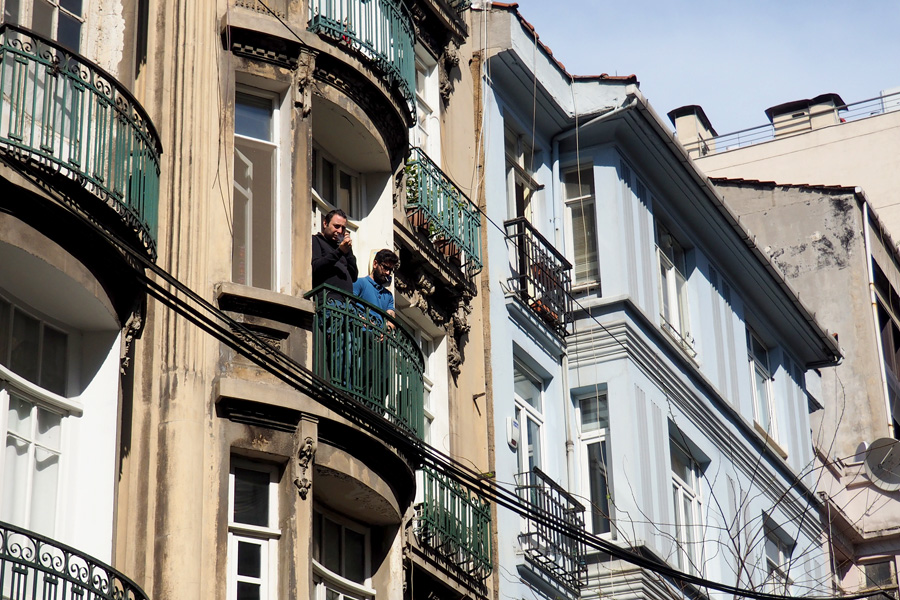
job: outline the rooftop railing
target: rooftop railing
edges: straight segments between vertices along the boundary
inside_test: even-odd
[[[335,387],[347,392],[362,404],[395,424],[421,438],[424,431],[424,360],[419,346],[403,325],[378,308],[353,295],[323,284],[305,295],[315,303],[313,334],[313,371]]]
[[[406,209],[411,223],[431,239],[435,246],[445,254],[450,262],[455,264],[470,278],[482,270],[480,243],[481,216],[476,206],[458,188],[442,170],[419,148],[413,147],[406,166],[407,184],[407,194]]]
[[[358,54],[384,74],[389,86],[396,85],[407,104],[411,114],[415,114],[415,56],[414,52],[415,36],[411,15],[402,0],[310,0],[308,30],[328,37]]]
[[[33,532],[0,521],[0,590],[2,597],[18,600],[42,599],[63,600],[147,600],[147,596],[138,585],[111,567],[70,547]]]
[[[579,530],[584,528],[584,506],[539,469],[516,474],[516,491],[521,499],[531,504],[544,518],[540,521],[526,517],[520,538],[523,550],[532,562],[558,581],[577,592],[583,584],[588,570],[584,559],[586,550],[583,543],[564,533],[565,528]]]
[[[159,137],[148,115],[124,86],[98,66],[61,46],[30,31],[10,24],[0,24],[0,145],[22,160],[28,160],[52,169],[86,187],[117,212],[135,232],[151,257],[155,257],[161,149]]]
[[[771,123],[717,136],[706,140],[697,140],[684,145],[685,149],[694,156],[707,156],[741,148],[795,134],[804,133],[813,129],[813,119],[834,114],[834,124],[842,124],[895,111],[900,110],[900,92],[811,112],[800,120]]]
[[[572,266],[558,250],[537,231],[524,216],[504,222],[507,237],[513,242],[510,250],[511,256],[512,275],[510,282],[516,295],[560,337],[566,337],[571,311],[571,274]]]
[[[421,543],[433,549],[468,576],[481,580],[489,576],[492,570],[491,553],[491,511],[488,503],[454,480],[429,468],[422,468],[421,473],[424,501],[417,507],[417,536]]]

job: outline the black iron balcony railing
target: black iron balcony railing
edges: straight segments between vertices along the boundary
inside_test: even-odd
[[[72,548],[30,531],[0,521],[0,593],[2,597],[17,600],[45,599],[58,600],[147,600],[147,596],[138,585],[111,567]]]
[[[472,277],[482,270],[480,243],[481,216],[477,208],[436,164],[419,148],[413,147],[406,166],[407,184],[406,210],[412,225],[425,233],[440,250],[468,276]]]
[[[470,8],[471,6],[471,0],[449,0],[449,3],[452,8],[456,10],[457,13],[461,13]]]
[[[305,295],[315,303],[313,338],[313,367],[315,373],[336,387],[349,393],[361,403],[390,421],[421,438],[424,430],[424,360],[419,346],[403,325],[373,305],[331,286],[322,285]]]
[[[526,517],[520,539],[523,550],[533,563],[570,589],[578,591],[586,578],[585,547],[581,542],[565,534],[561,529],[583,530],[585,508],[572,496],[539,469],[535,468],[530,471],[516,474],[516,493],[544,517],[541,521]]]
[[[489,503],[450,478],[429,468],[423,468],[420,474],[424,500],[417,508],[417,537],[425,545],[433,549],[470,577],[482,580],[490,575],[492,569],[491,554],[491,513]]]
[[[415,37],[412,17],[402,0],[310,0],[308,30],[328,37],[352,50],[384,74],[389,86],[397,85],[399,91],[407,103],[411,114],[415,115],[415,55],[414,51]]]
[[[513,243],[510,250],[512,255],[511,259],[512,275],[510,282],[516,295],[540,317],[559,337],[567,336],[571,313],[571,274],[572,266],[559,251],[538,232],[524,216],[504,222],[507,236]]]
[[[127,89],[101,68],[84,58],[28,30],[9,24],[0,24],[0,147],[8,149],[18,156],[55,170],[89,189],[116,211],[135,232],[151,257],[155,258],[161,147],[159,137],[148,115]]]

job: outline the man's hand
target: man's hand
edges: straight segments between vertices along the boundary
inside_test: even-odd
[[[348,254],[352,252],[352,241],[350,235],[345,234],[338,247],[341,252],[345,254]]]

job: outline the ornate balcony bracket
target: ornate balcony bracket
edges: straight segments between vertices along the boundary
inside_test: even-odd
[[[311,436],[307,436],[303,441],[299,451],[297,463],[300,474],[294,481],[294,485],[298,488],[299,495],[304,501],[307,497],[312,484],[311,478],[306,477],[311,463],[314,461],[317,445],[315,441]]]

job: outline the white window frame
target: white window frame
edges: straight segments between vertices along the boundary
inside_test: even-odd
[[[535,165],[540,153],[517,129],[507,122],[504,129],[504,146],[507,174],[507,191],[508,217],[513,218],[523,216],[532,224],[535,220],[534,211],[537,194],[543,187],[535,178]],[[523,190],[523,199],[525,204],[521,215],[517,205],[517,193],[520,186]]]
[[[774,396],[773,379],[771,368],[771,350],[764,344],[762,340],[751,328],[747,327],[747,341],[748,363],[750,375],[754,420],[761,430],[773,441],[778,441],[778,425],[776,415],[776,408]],[[753,348],[753,340],[757,343],[765,354],[766,365],[762,363]],[[764,406],[760,406],[760,394],[764,395]],[[757,380],[758,376],[763,381],[761,390]],[[761,412],[764,408],[766,413]]]
[[[533,444],[528,423],[535,423],[537,430],[537,451],[534,456],[534,466],[542,470],[544,463],[544,400],[544,380],[517,359],[514,363],[514,371],[522,374],[534,384],[538,390],[541,410],[534,407],[517,393],[514,392],[515,417],[519,424],[520,432],[520,442],[517,454],[518,467],[520,473],[530,472],[532,466],[528,464],[528,447]]]
[[[48,328],[64,335],[66,339],[65,358],[65,365],[63,366],[64,390],[59,396],[65,396],[69,386],[69,368],[72,350],[72,333],[50,323],[38,314],[24,307],[7,297],[0,295],[0,301],[8,305],[8,311],[6,315],[0,312],[0,319],[4,318],[8,319],[5,327],[10,333],[10,338],[0,343],[0,348],[6,347],[6,356],[0,356],[0,365],[11,371],[11,359],[12,347],[11,340],[15,313],[19,312],[38,322],[37,356],[38,364],[37,381],[33,382],[16,373],[17,377],[29,382],[29,386],[45,391],[55,397],[57,394],[40,386],[43,370],[44,330]],[[0,327],[0,333],[5,328]]]
[[[612,537],[615,525],[615,514],[610,459],[610,432],[608,427],[600,427],[585,431],[582,410],[582,401],[602,398],[607,405],[607,420],[608,418],[608,392],[604,385],[603,389],[598,389],[592,392],[575,396],[576,419],[578,424],[580,445],[579,452],[581,466],[582,496],[590,501],[591,505],[589,518],[586,524],[588,531],[604,537]],[[606,464],[602,465],[606,488],[608,508],[608,515],[603,517],[608,524],[606,532],[595,528],[593,506],[595,500],[592,493],[591,478],[591,469],[589,447],[594,444],[600,444],[601,450],[601,458],[605,460]]]
[[[326,588],[332,589],[342,595],[339,600],[361,600],[374,598],[376,592],[371,586],[372,582],[371,553],[371,537],[369,528],[340,515],[317,506],[313,512],[313,518],[328,519],[341,527],[343,536],[343,531],[348,529],[363,536],[365,558],[363,567],[365,575],[363,583],[354,582],[343,575],[332,571],[319,562],[316,558],[312,557],[314,572],[314,597],[318,600],[325,600]]]
[[[86,28],[85,26],[88,9],[91,0],[82,0],[82,14],[75,14],[62,6],[59,0],[43,0],[49,6],[52,12],[51,23],[52,34],[51,39],[58,41],[59,14],[63,13],[80,23],[79,41],[78,47],[68,49],[79,54],[84,44]],[[36,30],[33,21],[35,0],[18,0],[18,14],[13,17],[13,22],[29,29]],[[3,0],[3,17],[6,18],[10,0]]]
[[[656,221],[656,246],[658,269],[658,279],[661,326],[691,358],[696,357],[693,338],[690,332],[690,310],[688,286],[685,261],[686,249],[662,222]]]
[[[281,95],[272,91],[247,85],[237,84],[235,91],[235,109],[237,105],[237,93],[271,101],[271,114],[272,128],[270,132],[271,140],[266,140],[245,136],[234,132],[234,173],[237,173],[238,151],[237,142],[272,150],[274,155],[271,207],[271,220],[269,227],[271,232],[270,287],[271,291],[285,291],[289,286],[286,266],[289,262],[290,226],[290,208],[285,206],[285,190],[289,189],[289,173],[285,172],[285,163],[282,142],[285,134],[283,121],[284,117],[281,105],[284,101]],[[245,241],[247,255],[245,259],[247,271],[243,285],[253,286],[254,242],[253,244],[252,199],[248,199],[247,213],[245,220],[248,229]],[[237,222],[236,205],[236,197],[232,201],[233,221]],[[237,183],[232,181],[232,193],[236,194]],[[232,264],[232,280],[236,279]]]
[[[790,595],[790,588],[793,582],[788,575],[793,548],[792,544],[782,538],[778,530],[767,523],[765,527],[765,535],[763,552],[765,564],[765,591],[772,594],[781,595]],[[770,549],[774,549],[777,559],[777,565],[770,556]]]
[[[437,62],[423,47],[417,45],[415,52],[415,62],[416,78],[415,82],[416,122],[410,132],[410,140],[411,144],[423,150],[435,164],[441,165],[441,147],[439,86]]]
[[[278,542],[282,534],[278,526],[278,469],[276,465],[253,461],[239,457],[232,457],[229,475],[228,506],[228,600],[236,600],[238,583],[243,582],[260,584],[260,600],[272,600],[277,597],[278,551]],[[268,497],[268,524],[263,526],[234,522],[235,468],[269,474]],[[238,549],[240,542],[260,546],[261,561],[259,578],[238,575],[237,569]]]
[[[570,242],[573,271],[573,288],[578,289],[590,288],[600,282],[599,267],[599,251],[597,235],[597,222],[596,183],[592,162],[579,166],[570,166],[562,171],[561,178],[562,194],[566,208],[566,217],[568,225],[568,231],[572,233]],[[593,254],[593,261],[590,260],[591,252],[587,252],[586,274],[579,277],[579,268],[575,245],[574,224],[573,210],[576,205],[584,216],[589,206],[593,215],[589,225],[593,230],[585,234],[591,233],[594,241]],[[586,171],[591,173],[591,190],[590,194],[570,198],[566,194],[566,175]]]
[[[313,195],[317,202],[321,202],[323,208],[327,208],[322,215],[336,208],[344,210],[349,219],[359,219],[363,208],[362,203],[364,184],[361,174],[349,168],[339,160],[322,149],[319,145],[314,143],[313,150],[313,164],[312,187]],[[322,194],[324,179],[324,167],[326,162],[330,164],[333,170],[332,186],[336,192],[340,186],[340,181],[342,173],[350,178],[350,198],[347,206],[339,206],[333,202],[337,198],[327,199]],[[316,232],[321,224],[321,215],[316,224]]]
[[[702,509],[703,503],[701,482],[702,470],[689,449],[674,439],[670,438],[670,454],[678,450],[687,460],[689,480],[685,480],[674,468],[670,468],[672,479],[675,539],[678,569],[694,575],[702,575],[703,557],[703,516]]]

